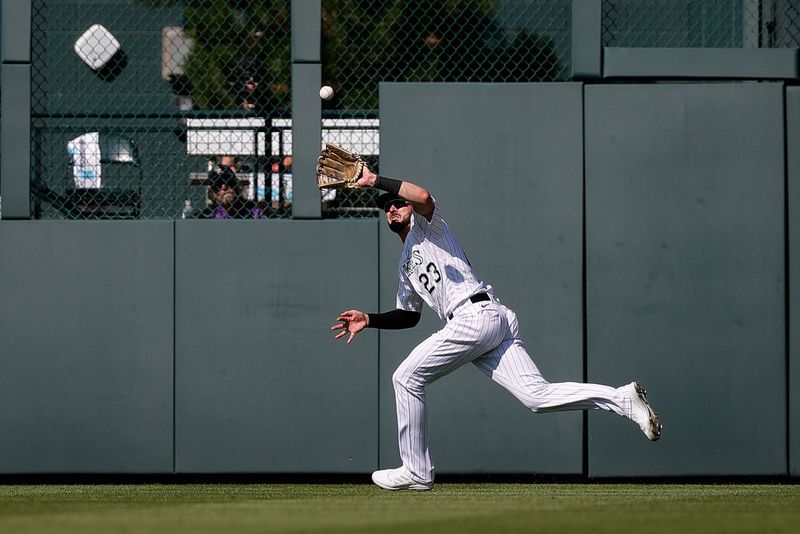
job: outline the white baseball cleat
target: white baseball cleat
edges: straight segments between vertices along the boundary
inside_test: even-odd
[[[384,489],[393,491],[407,489],[417,491],[426,491],[431,490],[433,486],[433,482],[427,483],[421,483],[413,480],[409,471],[403,465],[400,468],[381,470],[373,472],[372,479],[375,484]]]
[[[657,414],[650,406],[647,400],[647,392],[637,380],[626,386],[629,390],[631,399],[631,419],[638,424],[643,433],[652,441],[657,441],[661,436],[662,428],[662,424]]]

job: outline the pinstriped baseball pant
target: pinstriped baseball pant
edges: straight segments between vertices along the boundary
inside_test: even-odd
[[[463,304],[446,325],[417,346],[395,371],[392,378],[395,391],[400,455],[403,463],[417,481],[425,483],[434,481],[434,469],[430,459],[427,441],[427,415],[425,386],[470,362],[511,393],[525,406],[537,413],[570,410],[603,409],[630,418],[630,399],[615,388],[603,385],[571,382],[551,383],[545,380],[525,349],[518,335],[518,325],[515,313],[496,301]]]

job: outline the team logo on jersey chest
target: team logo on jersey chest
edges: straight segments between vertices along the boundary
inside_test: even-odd
[[[423,264],[424,260],[422,255],[420,251],[413,248],[411,254],[403,263],[402,268],[405,274],[410,277],[419,266]]]

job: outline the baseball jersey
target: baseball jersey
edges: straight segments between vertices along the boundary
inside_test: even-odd
[[[434,209],[430,223],[426,218],[415,211],[412,216],[411,227],[406,237],[398,268],[399,282],[396,307],[403,310],[421,312],[423,301],[429,305],[442,320],[446,320],[448,315],[472,296],[481,292],[491,292],[491,288],[478,278],[458,241],[441,215],[438,204],[434,200]]]

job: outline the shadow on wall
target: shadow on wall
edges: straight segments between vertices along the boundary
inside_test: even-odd
[[[127,54],[122,49],[113,56],[109,62],[100,69],[96,71],[97,76],[101,79],[107,82],[111,82],[120,74],[124,71],[127,66],[128,62]]]

